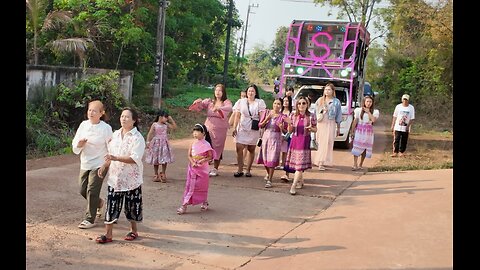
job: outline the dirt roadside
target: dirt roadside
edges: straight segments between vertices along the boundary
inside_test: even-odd
[[[97,226],[88,230],[77,229],[85,201],[79,194],[76,181],[79,168],[78,156],[66,155],[27,161],[26,183],[27,203],[26,224],[27,246],[27,269],[276,269],[452,269],[452,241],[451,170],[420,171],[387,173],[370,173],[363,171],[351,172],[352,157],[349,151],[336,149],[334,153],[335,167],[324,172],[310,170],[305,175],[306,186],[295,197],[288,194],[289,185],[275,181],[272,189],[264,189],[264,169],[258,165],[254,166],[252,178],[233,178],[235,167],[230,164],[235,161],[234,146],[229,136],[218,178],[212,178],[209,197],[211,209],[201,213],[198,207],[191,207],[185,215],[179,216],[174,212],[180,202],[185,180],[187,139],[172,141],[176,159],[167,169],[169,181],[165,184],[152,182],[153,168],[145,163],[144,182],[144,222],[139,225],[140,238],[133,243],[122,240],[129,227],[123,215],[114,230],[114,242],[104,245],[96,244],[93,239],[104,231],[101,220],[96,222]],[[371,167],[390,144],[381,125],[377,127],[373,158],[366,160],[365,167]],[[102,197],[107,192],[103,185]]]

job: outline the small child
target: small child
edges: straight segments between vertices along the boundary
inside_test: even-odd
[[[216,154],[214,149],[211,146],[211,141],[206,125],[197,123],[193,129],[193,137],[196,139],[192,143],[188,151],[188,156],[189,162],[187,170],[186,184],[181,207],[177,208],[177,215],[185,214],[188,204],[195,205],[202,203],[201,210],[204,211],[208,209],[208,199],[207,201],[209,182],[209,161],[215,158]]]
[[[167,133],[168,129],[176,130],[177,126],[171,115],[170,117],[166,110],[160,110],[147,135],[147,145],[145,161],[146,163],[154,166],[154,173],[153,182],[159,182],[166,183],[167,178],[166,173],[167,164],[174,162],[173,150],[168,141],[168,137]],[[160,163],[162,166],[162,172],[158,172]]]

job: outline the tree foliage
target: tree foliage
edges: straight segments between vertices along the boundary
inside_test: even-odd
[[[134,1],[116,0],[100,0],[96,1],[84,0],[28,0],[26,18],[27,54],[27,63],[33,63],[38,57],[38,64],[53,65],[78,66],[112,69],[125,69],[134,71],[133,97],[143,91],[152,91],[151,85],[154,77],[154,69],[157,44],[157,25],[159,6],[159,0],[138,0]],[[223,65],[227,19],[227,7],[218,0],[184,0],[182,1],[171,1],[166,11],[164,58],[164,77],[165,87],[186,82],[207,84],[218,79],[218,74],[223,73]],[[234,11],[232,23],[233,30],[241,26],[238,13]],[[29,5],[34,2],[39,4],[35,6]]]

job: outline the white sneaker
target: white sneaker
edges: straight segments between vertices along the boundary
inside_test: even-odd
[[[271,188],[272,186],[272,185],[271,181],[267,181],[265,185],[265,188]]]
[[[84,229],[88,229],[94,227],[95,225],[95,224],[90,222],[86,220],[83,220],[78,226],[78,228]]]
[[[209,176],[218,176],[218,172],[217,169],[213,168],[215,169],[213,169],[209,172]]]

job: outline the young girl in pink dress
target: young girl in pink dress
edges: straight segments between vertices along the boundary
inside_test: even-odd
[[[204,211],[208,209],[208,200],[209,174],[209,161],[216,158],[216,154],[210,143],[211,141],[207,128],[204,124],[196,123],[193,129],[193,136],[195,139],[188,151],[188,158],[189,162],[187,170],[186,184],[183,196],[182,205],[177,210],[177,214],[181,215],[185,213],[187,209],[187,205],[194,205],[201,204],[201,210]]]
[[[154,166],[154,177],[152,181],[166,183],[166,172],[167,164],[174,162],[173,150],[168,141],[168,137],[167,133],[168,129],[174,130],[178,127],[172,117],[165,111],[161,110],[157,116],[148,133],[146,145],[147,145],[145,161],[146,163]],[[158,172],[160,163],[162,166],[162,172]]]

